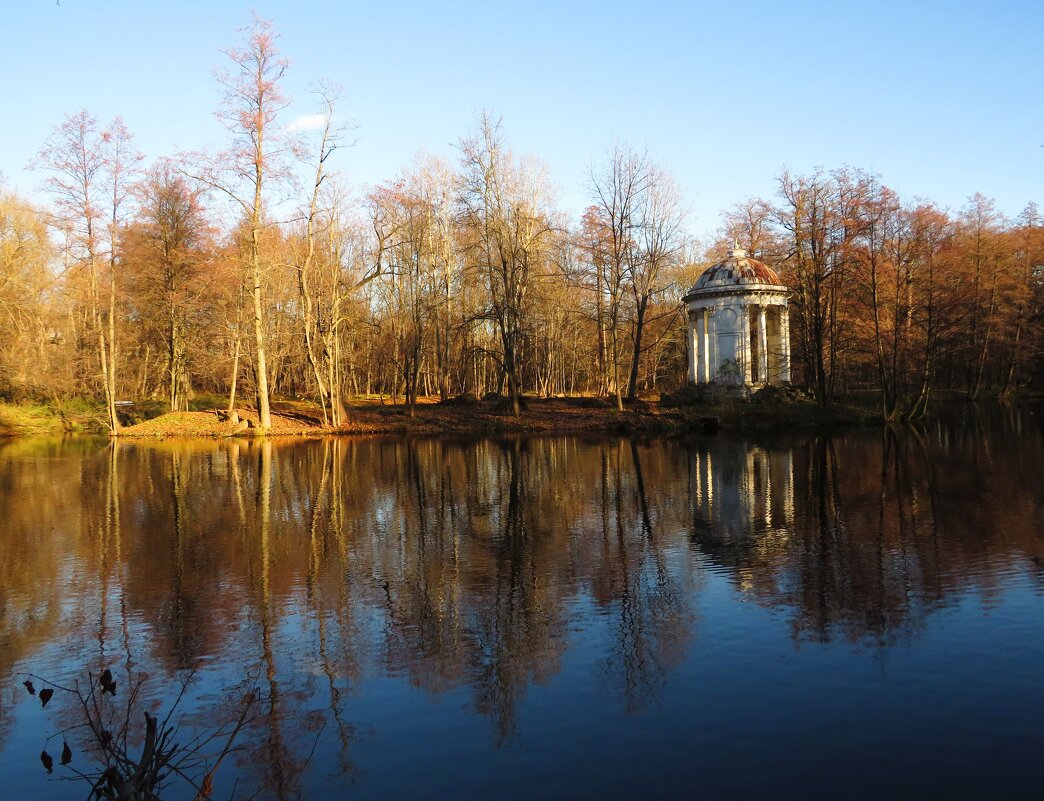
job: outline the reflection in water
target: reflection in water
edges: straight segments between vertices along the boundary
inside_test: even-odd
[[[759,541],[763,543],[784,538],[794,525],[794,455],[792,450],[769,450],[740,441],[693,447],[689,460],[689,492],[693,502],[693,535],[705,552],[720,554]]]
[[[387,439],[304,442],[97,443],[83,440],[14,442],[0,446],[0,674],[5,677],[0,714],[0,745],[5,761],[21,760],[13,725],[28,726],[13,690],[20,670],[62,677],[118,664],[128,681],[143,670],[158,688],[201,663],[195,722],[204,723],[218,692],[255,670],[266,706],[239,769],[274,799],[337,781],[359,781],[356,791],[378,795],[356,753],[361,744],[374,766],[392,757],[371,752],[383,732],[368,699],[388,697],[387,681],[453,702],[454,718],[487,720],[486,748],[524,751],[528,696],[550,692],[584,664],[602,700],[626,716],[661,714],[665,725],[681,725],[662,702],[672,682],[723,634],[720,614],[742,615],[736,601],[751,600],[774,616],[759,623],[765,638],[782,623],[797,643],[856,642],[879,649],[917,640],[933,611],[962,604],[971,592],[998,604],[1017,578],[1044,595],[1040,420],[1016,409],[1005,419],[973,417],[920,432],[873,433],[779,443],[716,438],[684,443],[562,438],[468,441]],[[432,722],[413,706],[418,732]],[[709,592],[720,577],[732,595]],[[19,779],[38,793],[38,776]]]

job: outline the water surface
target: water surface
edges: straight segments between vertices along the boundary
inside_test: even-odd
[[[122,688],[147,673],[142,693],[161,710],[170,706],[182,679],[196,669],[182,706],[184,731],[204,731],[230,711],[229,692],[255,691],[261,714],[238,741],[244,747],[219,773],[220,793],[269,798],[585,798],[670,797],[939,798],[1032,797],[1044,753],[1044,437],[1039,410],[1016,407],[977,413],[969,406],[953,419],[913,432],[858,431],[832,437],[651,441],[607,438],[401,439],[115,443],[86,440],[23,440],[0,444],[0,768],[14,798],[83,798],[87,787],[49,780],[37,758],[48,734],[76,721],[72,706],[57,699],[45,711],[20,685],[28,671],[62,683],[110,666]],[[77,746],[74,766],[87,769],[89,756]]]

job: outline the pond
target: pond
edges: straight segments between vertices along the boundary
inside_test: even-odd
[[[9,441],[0,445],[0,767],[10,798],[83,799],[89,789],[57,764],[64,739],[73,746],[72,768],[93,769],[82,729],[47,737],[78,722],[75,699],[59,692],[46,709],[22,687],[28,673],[67,686],[109,667],[117,683],[116,708],[139,681],[142,706],[166,714],[185,685],[174,719],[182,739],[217,729],[247,691],[256,699],[253,716],[217,775],[217,797],[307,798],[751,798],[1011,797],[1037,792],[1044,742],[1044,430],[1039,407],[965,408],[918,431],[863,430],[807,437],[406,439],[392,438],[274,441],[106,442],[86,439]],[[164,798],[192,798],[192,790],[175,782]],[[50,777],[39,761],[45,746],[57,763]]]

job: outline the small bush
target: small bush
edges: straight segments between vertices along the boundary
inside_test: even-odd
[[[610,400],[606,398],[594,396],[586,396],[578,398],[576,404],[581,408],[608,408],[613,404]]]
[[[440,401],[440,405],[453,407],[464,406],[474,406],[480,402],[478,396],[472,393],[465,393],[448,398],[444,401]]]
[[[697,405],[702,404],[706,402],[706,391],[699,385],[688,384],[681,387],[674,392],[668,393],[664,393],[661,397],[661,405],[667,407],[673,407]]]

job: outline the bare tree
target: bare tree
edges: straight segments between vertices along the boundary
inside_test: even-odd
[[[191,382],[189,371],[189,352],[202,334],[197,318],[201,317],[200,305],[214,302],[208,295],[214,266],[211,249],[212,230],[204,216],[201,188],[192,185],[179,173],[168,165],[162,164],[152,170],[138,188],[140,210],[137,221],[128,228],[126,239],[128,270],[134,283],[133,292],[138,306],[136,314],[146,328],[160,329],[161,346],[166,355],[165,383],[171,411],[187,411]]]
[[[597,210],[595,223],[602,229],[602,236],[597,237],[605,251],[596,255],[597,263],[604,267],[605,275],[602,284],[607,300],[606,328],[608,336],[607,348],[611,373],[611,391],[615,394],[618,411],[624,410],[620,373],[620,330],[624,295],[628,274],[635,270],[634,264],[639,257],[638,251],[641,222],[641,207],[650,177],[650,165],[646,156],[619,144],[609,151],[606,162],[599,170],[592,168],[590,175],[590,191]]]
[[[550,240],[552,229],[543,182],[532,166],[517,162],[504,145],[499,124],[488,115],[482,116],[478,133],[460,143],[463,170],[460,200],[461,219],[469,234],[474,264],[482,276],[489,295],[487,315],[494,323],[501,347],[501,366],[508,385],[514,416],[521,414],[521,358],[525,331],[527,305],[533,275],[540,267]]]
[[[107,412],[107,423],[111,436],[119,434],[120,424],[116,412],[116,291],[119,256],[118,238],[127,207],[129,181],[140,158],[131,146],[131,136],[119,117],[105,130],[99,130],[96,119],[84,109],[68,118],[55,129],[39,156],[39,166],[50,174],[46,184],[53,197],[58,216],[70,235],[69,244],[76,260],[86,268],[88,275],[90,318],[97,341],[97,351]],[[108,269],[102,272],[105,261]]]
[[[266,187],[269,181],[280,176],[284,153],[275,124],[280,113],[289,103],[279,84],[289,64],[276,47],[277,36],[271,23],[255,16],[252,24],[246,31],[245,45],[224,51],[233,64],[217,77],[225,92],[218,114],[232,138],[231,147],[204,164],[202,171],[186,170],[186,174],[225,194],[239,207],[248,229],[247,254],[250,293],[252,301],[259,425],[265,431],[271,429],[271,419],[268,366],[265,344],[265,306],[262,258],[262,234],[269,222],[265,214]]]
[[[432,210],[425,195],[422,175],[412,170],[393,183],[376,188],[370,197],[376,211],[374,217],[375,228],[380,226],[383,241],[387,241],[389,267],[384,296],[384,308],[390,323],[394,348],[392,361],[399,375],[411,416],[415,414],[421,366],[429,324],[434,312],[431,281],[436,254],[432,250]]]
[[[737,243],[752,257],[760,260],[771,259],[778,255],[780,248],[773,225],[773,210],[770,203],[760,198],[748,198],[722,213],[723,227],[719,240],[712,248],[714,253],[720,253]]]
[[[997,324],[996,314],[998,305],[1001,255],[998,248],[999,230],[1004,220],[996,210],[993,200],[977,193],[971,197],[961,216],[958,227],[959,235],[963,240],[967,274],[971,280],[968,340],[972,369],[968,384],[969,396],[976,398],[983,387],[989,352],[994,347]]]
[[[320,86],[317,91],[321,101],[324,122],[318,139],[314,164],[314,179],[305,218],[305,232],[303,246],[295,253],[294,264],[302,313],[301,317],[307,358],[315,381],[324,420],[339,424],[345,415],[340,396],[334,399],[328,381],[330,372],[322,368],[317,351],[317,338],[321,324],[321,317],[311,286],[313,268],[317,258],[317,242],[324,222],[320,202],[323,185],[329,176],[328,161],[342,143],[343,128],[335,127],[333,121],[336,97],[331,87]],[[328,214],[325,225],[331,224]]]
[[[57,284],[50,268],[54,254],[44,213],[16,195],[5,190],[0,182],[0,326],[6,334],[0,340],[0,397],[9,398],[28,390],[28,394],[44,394],[61,375],[60,365],[51,364],[47,356],[49,338],[47,330],[48,312],[48,294]]]
[[[851,243],[857,232],[858,221],[855,214],[865,183],[865,176],[842,171],[829,175],[817,171],[807,176],[795,176],[786,171],[779,179],[782,204],[777,211],[779,224],[787,236],[787,252],[783,260],[790,269],[793,292],[792,302],[795,313],[800,350],[811,376],[809,382],[818,404],[825,409],[833,404],[839,365],[847,343],[846,302],[850,280]]]
[[[681,250],[684,239],[684,214],[678,189],[671,175],[661,167],[649,166],[640,204],[637,252],[627,263],[627,277],[634,304],[634,316],[632,330],[632,355],[627,397],[636,398],[641,355],[649,346],[643,344],[650,304],[666,287],[664,280],[669,265],[673,263]],[[658,317],[674,314],[676,306],[672,305]]]

